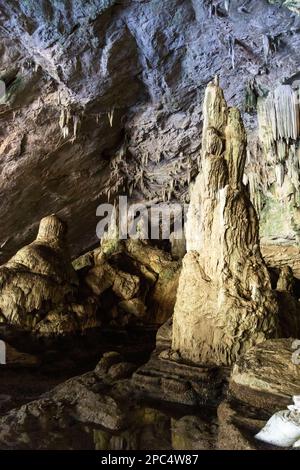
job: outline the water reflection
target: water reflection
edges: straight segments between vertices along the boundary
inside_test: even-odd
[[[110,432],[102,429],[94,429],[93,432],[94,445],[96,450],[177,450],[208,449],[213,448],[216,431],[216,421],[214,415],[209,418],[195,415],[186,415],[179,417],[175,417],[168,413],[153,408],[145,407],[138,410],[133,423],[128,429],[115,433]]]

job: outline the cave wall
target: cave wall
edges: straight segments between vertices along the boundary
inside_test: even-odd
[[[136,200],[188,200],[188,184],[198,172],[202,125],[201,110],[205,85],[218,73],[228,102],[244,111],[243,116],[250,143],[257,140],[257,115],[255,109],[248,109],[245,103],[249,83],[255,79],[255,89],[267,93],[280,83],[298,72],[300,59],[300,19],[294,10],[296,2],[278,2],[234,0],[228,2],[203,0],[70,0],[8,1],[0,0],[0,76],[6,85],[6,97],[0,101],[0,215],[2,222],[1,243],[6,242],[0,253],[2,263],[19,247],[32,240],[39,220],[44,216],[55,212],[69,223],[71,253],[75,256],[97,242],[95,231],[97,222],[96,207],[102,202],[125,190]],[[277,44],[266,54],[265,42]],[[290,12],[282,3],[293,8]]]

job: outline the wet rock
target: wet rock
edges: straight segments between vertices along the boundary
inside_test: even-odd
[[[294,276],[297,278],[300,278],[300,251],[298,246],[290,244],[283,243],[282,245],[274,243],[270,244],[262,243],[261,248],[263,256],[268,266],[275,268],[279,268],[289,266],[292,268]]]
[[[287,339],[276,339],[266,341],[250,349],[247,353],[243,355],[235,365],[232,372],[230,383],[230,392],[234,397],[251,405],[274,412],[285,408],[290,404],[292,395],[300,395],[299,340]]]
[[[114,268],[107,263],[102,263],[97,265],[88,271],[85,277],[85,282],[91,289],[94,294],[98,296],[111,287],[115,294],[119,297],[126,300],[133,298],[139,290],[139,279],[138,277]]]
[[[131,376],[133,372],[137,369],[137,365],[127,362],[121,362],[116,364],[115,364],[110,367],[108,372],[108,376],[113,380],[118,380],[127,378]]]
[[[171,445],[170,418],[162,411],[152,408],[140,406],[131,417],[131,421],[127,429],[115,435],[99,429],[94,431],[95,447],[98,450],[155,450],[172,449]]]
[[[108,268],[106,264],[101,264],[91,268],[87,273],[85,277],[85,282],[94,294],[98,296],[100,295],[113,285],[113,280],[107,268]]]
[[[220,399],[224,391],[223,389],[226,382],[226,372],[218,368],[197,366],[180,360],[172,358],[172,351],[169,350],[162,353],[157,351],[153,353],[149,361],[144,365],[137,369],[132,378],[132,382],[140,396],[146,396],[156,400],[192,406],[197,406],[200,404],[216,404]]]
[[[218,411],[218,419],[219,425],[218,429],[217,448],[221,450],[268,450],[275,449],[275,447],[257,441],[254,437],[257,432],[262,429],[265,424],[267,419],[262,419],[262,415],[254,409],[244,404],[241,404],[235,401],[227,400],[220,404]]]
[[[159,352],[160,351],[167,351],[171,349],[172,337],[172,328],[173,322],[172,318],[169,318],[158,330],[156,336],[156,346]]]
[[[129,239],[126,243],[126,249],[129,255],[141,264],[145,266],[151,270],[155,273],[159,274],[165,269],[170,268],[170,263],[172,263],[172,258],[170,254],[162,250],[160,250],[140,240],[135,240]]]
[[[211,450],[215,448],[215,442],[217,431],[217,424],[206,422],[203,419],[196,416],[185,416],[177,420],[172,418],[172,448],[176,450]]]
[[[112,287],[115,294],[119,297],[125,300],[131,299],[139,292],[140,282],[138,277],[134,275],[120,271],[114,271],[114,281]]]
[[[157,281],[150,294],[149,299],[149,315],[152,322],[159,324],[165,323],[173,314],[175,305],[177,292],[180,273],[180,268],[177,264],[173,263],[170,267],[161,271]]]
[[[103,322],[108,322],[112,325],[124,326],[133,323],[140,322],[146,324],[162,324],[173,315],[180,269],[180,263],[171,259],[170,254],[147,243],[140,240],[128,240],[121,251],[112,251],[108,254],[103,252],[103,247],[93,250],[94,265],[82,274],[83,283],[98,300],[105,317]]]
[[[88,252],[86,253],[72,261],[73,268],[77,271],[88,267],[92,267],[94,264],[94,256],[93,252]]]
[[[36,367],[40,365],[41,361],[39,357],[32,354],[27,353],[18,351],[18,350],[8,344],[6,344],[5,351],[6,360],[5,365],[11,367],[15,367],[19,368],[20,367],[24,368],[23,367],[27,368]]]
[[[125,426],[125,413],[120,404],[106,391],[107,389],[92,372],[76,378],[71,379],[55,388],[37,400],[22,406],[18,409],[12,410],[0,418],[1,425],[0,438],[1,448],[7,448],[15,446],[19,448],[33,448],[39,432],[42,438],[36,448],[48,447],[50,442],[46,440],[45,431],[51,436],[53,432],[58,432],[58,428],[64,429],[72,422],[100,425],[111,430],[118,430]]]
[[[186,242],[185,238],[184,233],[178,232],[180,233],[174,232],[172,232],[170,236],[171,250],[172,255],[173,259],[175,259],[182,260],[186,252]]]
[[[95,369],[95,374],[100,377],[101,377],[107,374],[111,366],[112,366],[121,362],[122,361],[122,357],[118,352],[112,351],[111,352],[107,352],[103,354],[103,356],[97,365]]]

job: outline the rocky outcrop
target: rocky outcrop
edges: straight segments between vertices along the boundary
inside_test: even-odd
[[[130,323],[139,324],[161,324],[169,318],[173,312],[180,269],[180,263],[172,260],[169,254],[138,240],[134,241],[130,240],[124,244],[123,250],[106,252],[102,247],[87,253],[71,264],[66,239],[66,226],[57,216],[49,216],[42,219],[36,240],[16,253],[0,270],[0,318],[3,325],[9,325],[30,331],[41,336],[56,336],[70,334],[105,325],[124,327]]]
[[[300,4],[299,0],[268,0],[269,2],[275,4],[286,7],[299,14],[300,12]]]
[[[157,332],[156,339],[156,347],[147,363],[138,368],[132,377],[133,384],[139,397],[146,397],[159,402],[164,402],[197,407],[202,405],[209,406],[216,406],[220,401],[226,389],[229,374],[228,369],[205,365],[201,366],[183,360],[177,352],[171,350],[172,338],[172,318],[171,318],[161,326]]]
[[[215,405],[219,402],[224,390],[226,382],[226,373],[215,367],[198,367],[192,364],[186,364],[174,353],[169,355],[167,351],[156,351],[151,356],[150,360],[136,371],[133,376],[133,382],[140,397],[145,396],[159,402],[165,402],[193,406],[205,405],[210,406]]]
[[[204,2],[196,0],[168,0],[168,8],[159,0],[133,2],[75,0],[56,2],[55,9],[48,0],[37,7],[35,2],[6,2],[1,0],[1,22],[0,77],[6,83],[7,95],[0,105],[1,135],[1,193],[0,216],[5,221],[1,233],[1,244],[6,242],[0,254],[2,264],[22,246],[29,243],[41,218],[54,211],[69,223],[70,254],[75,257],[95,245],[96,207],[107,199],[109,190],[112,199],[124,187],[138,200],[160,201],[169,198],[182,201],[188,192],[189,180],[197,174],[202,125],[201,110],[204,87],[219,72],[228,99],[242,109],[248,94],[249,84],[253,83],[251,97],[255,107],[244,113],[245,126],[257,136],[256,108],[257,96],[263,96],[285,77],[290,80],[299,69],[299,19],[286,8],[278,8],[278,4],[293,5],[295,1],[278,1],[276,6],[262,0],[254,2],[241,0],[230,2],[230,8],[225,8],[226,2]],[[260,172],[262,160],[259,151],[255,163]],[[118,151],[121,147],[123,153],[119,163]],[[267,58],[264,44],[269,44]],[[255,158],[251,149],[250,162]]]
[[[268,340],[247,351],[237,362],[233,368],[229,384],[229,389],[227,397],[218,407],[218,417],[219,425],[217,446],[221,449],[242,450],[273,449],[277,447],[257,441],[254,436],[261,430],[272,415],[292,404],[292,395],[299,395],[300,389],[299,341],[290,339],[282,339]]]
[[[269,267],[276,268],[285,267],[289,266],[292,270],[294,275],[297,279],[300,279],[300,251],[299,246],[290,244],[285,244],[279,245],[275,243],[273,244],[269,244],[263,243],[261,246],[261,250],[265,261]]]
[[[75,272],[72,267],[68,254],[66,242],[66,225],[54,215],[42,219],[36,240],[16,253],[5,265],[0,268],[1,283],[0,296],[0,306],[2,322],[6,322],[21,327],[33,329],[50,311],[58,305],[63,305],[73,300],[78,283]]]
[[[290,339],[277,339],[264,342],[251,349],[244,355],[239,360],[233,369],[230,385],[230,389],[233,395],[240,400],[254,406],[277,411],[284,408],[291,403],[291,399],[293,395],[299,395],[300,391],[300,375],[299,352],[300,341]]]
[[[172,348],[180,353],[181,357],[194,363],[232,364],[240,354],[252,345],[277,334],[278,324],[278,307],[275,295],[272,291],[270,276],[260,253],[258,234],[258,220],[246,189],[242,181],[246,156],[246,135],[238,109],[228,108],[222,92],[217,83],[210,83],[207,88],[204,103],[204,122],[202,152],[202,171],[198,176],[192,189],[186,229],[187,253],[183,260],[183,268],[181,272],[174,314]]]
[[[132,412],[134,408],[132,404],[122,405],[117,396],[113,397],[110,390],[116,379],[109,374],[112,367],[123,364],[121,356],[116,353],[105,355],[95,371],[70,379],[43,395],[38,399],[9,412],[0,419],[2,423],[0,437],[1,448],[35,448],[42,449],[51,447],[59,437],[58,429],[63,430],[73,422],[96,426],[100,425],[110,430],[117,431],[127,426],[127,410]],[[127,378],[132,372],[132,364],[131,370],[123,371],[122,377]]]
[[[74,263],[79,268],[77,272],[82,280],[82,287],[86,286],[92,295],[99,299],[99,308],[103,312],[102,317],[104,324],[113,326],[125,326],[129,324],[155,324],[160,325],[173,315],[180,269],[180,262],[173,260],[170,254],[143,241],[130,239],[125,242],[114,244],[108,237],[100,247]]]
[[[0,418],[0,449],[79,449],[114,450],[152,450],[175,449],[179,450],[198,449],[210,449],[214,448],[217,432],[216,414],[211,415],[204,409],[198,408],[195,416],[190,408],[179,410],[169,405],[167,409],[161,410],[137,400],[135,387],[130,378],[138,365],[127,361],[117,352],[111,351],[104,354],[94,370],[66,381],[24,405],[24,400],[14,410],[3,402],[10,398],[0,395],[0,410],[2,414]]]

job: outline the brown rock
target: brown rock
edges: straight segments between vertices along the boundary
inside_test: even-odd
[[[133,298],[133,299],[121,301],[118,305],[122,310],[138,318],[142,318],[145,316],[146,312],[146,307],[144,303],[141,299],[137,298]]]
[[[66,232],[66,225],[53,215],[42,219],[36,240],[29,245],[19,250],[5,265],[0,268],[0,309],[2,317],[9,323],[23,327],[31,328],[55,306],[72,299],[75,291],[75,287],[78,282],[69,257],[65,240]]]
[[[178,351],[184,359],[200,364],[230,365],[246,350],[254,344],[277,334],[278,306],[275,294],[272,290],[270,276],[259,251],[258,222],[256,213],[242,180],[246,157],[246,135],[242,120],[238,109],[228,107],[221,89],[212,81],[207,87],[204,102],[204,119],[201,170],[192,189],[186,228],[187,252],[183,260],[183,266],[180,276],[174,313],[172,348]]]
[[[300,395],[300,376],[299,353],[300,343],[290,338],[288,339],[276,339],[266,341],[248,350],[238,361],[233,369],[230,382],[230,390],[232,395],[240,400],[264,409],[268,409],[273,412],[283,409],[291,403],[292,395]]]
[[[262,254],[268,266],[275,268],[288,266],[292,268],[293,273],[295,277],[300,279],[300,251],[298,245],[276,244],[269,244],[263,243],[261,247]]]

